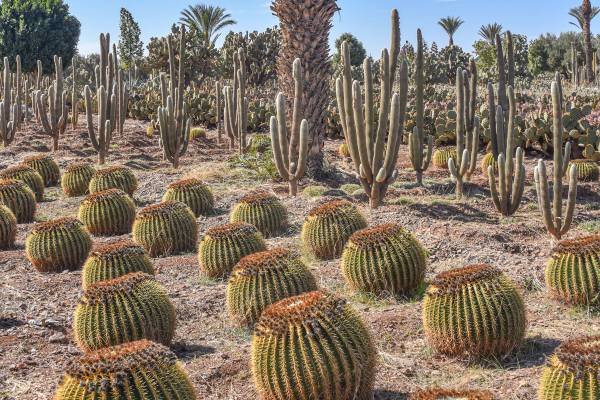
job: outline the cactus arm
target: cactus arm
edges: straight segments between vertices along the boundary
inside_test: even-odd
[[[271,116],[270,121],[270,133],[272,144],[273,154],[276,167],[280,176],[285,180],[289,180],[289,175],[283,160],[283,151],[286,151],[281,147],[280,138],[280,131],[278,122],[276,116]]]
[[[488,109],[490,132],[490,137],[492,145],[492,149],[494,157],[496,160],[500,152],[497,138],[496,123],[496,113],[495,97],[493,85],[490,81],[487,86],[488,90]]]
[[[289,149],[285,148],[288,152],[288,159],[291,162],[298,163],[297,152],[302,150],[298,149],[301,131],[300,127],[301,121],[301,116],[303,111],[302,100],[303,88],[304,84],[303,79],[303,72],[300,58],[295,58],[293,65],[294,89],[294,97],[292,113],[292,129],[291,131]]]
[[[336,101],[340,116],[340,125],[342,126],[342,130],[346,143],[349,143],[348,136],[347,138],[348,128],[346,122],[346,118],[347,118],[344,105],[344,88],[342,78],[337,78],[335,82],[336,96]]]
[[[501,153],[498,157],[498,165],[499,185],[498,192],[499,190],[500,206],[500,211],[503,215],[507,215],[508,205],[509,201],[508,194],[508,185],[510,184],[509,180],[511,176],[508,172],[508,161],[504,154]]]
[[[377,182],[385,182],[392,174],[395,168],[395,165],[397,160],[398,152],[394,150],[399,142],[400,120],[401,113],[400,98],[399,94],[394,94],[392,98],[389,126],[389,134],[385,159],[383,166],[377,173]]]
[[[373,142],[375,137],[374,122],[374,95],[372,71],[372,64],[371,60],[368,56],[364,61],[363,66],[363,71],[365,90],[365,107],[364,111],[365,115],[365,129],[367,146],[369,165],[373,165]]]
[[[553,209],[556,231],[561,233],[562,217],[562,187],[563,165],[562,154],[561,150],[562,146],[562,139],[563,125],[561,107],[561,102],[558,85],[553,81],[552,86],[553,114],[553,137],[554,153],[553,184]]]
[[[285,99],[284,93],[279,92],[276,98],[277,131],[279,147],[279,151],[282,161],[282,165],[289,166],[290,161],[289,152],[290,143],[288,143],[288,136],[286,122]],[[287,175],[293,171],[288,171],[288,174],[281,176],[286,180],[288,179]],[[275,151],[275,143],[273,143],[273,151]],[[290,136],[294,137],[294,131]]]
[[[496,124],[496,134],[498,146],[498,150],[499,154],[506,154],[506,141],[504,123],[504,112],[501,105],[499,103],[496,108],[496,118],[495,116]]]
[[[490,191],[492,198],[494,204],[497,210],[501,211],[502,209],[501,203],[496,185],[496,181],[493,166],[489,166],[488,169],[488,177],[490,189]]]
[[[367,149],[367,133],[365,130],[365,122],[363,114],[363,109],[364,111],[361,95],[361,89],[358,81],[354,81],[352,93],[354,122],[356,129],[356,139],[358,146],[358,153],[360,161],[366,180],[371,184],[374,179],[373,175],[378,170],[371,170]],[[383,154],[375,153],[375,156],[383,157]]]
[[[534,172],[536,180],[536,187],[538,187],[538,191],[540,211],[548,231],[552,236],[556,237],[558,236],[558,232],[553,220],[549,196],[549,192],[548,181],[545,164],[542,159],[540,160]]]
[[[560,231],[561,236],[567,233],[572,223],[573,219],[575,206],[576,202],[577,192],[577,173],[575,165],[572,165],[570,170],[569,179],[569,187],[567,203],[567,208],[565,216],[563,221],[563,225]]]
[[[383,154],[386,131],[386,124],[388,121],[390,108],[391,92],[389,72],[389,55],[387,49],[383,49],[381,56],[381,90],[378,127],[374,145],[372,171],[379,171],[383,162]]]
[[[307,165],[308,150],[309,144],[309,124],[307,120],[303,119],[300,125],[300,138],[298,151],[299,151],[296,171],[294,175],[294,179],[300,179],[305,174]]]
[[[360,175],[360,164],[361,166],[356,138],[356,129],[354,122],[352,99],[353,94],[352,89],[352,83],[350,65],[351,67],[350,59],[349,46],[347,42],[343,42],[341,47],[343,66],[343,110],[340,106],[340,111],[344,110],[345,114],[346,138],[353,161],[358,172]]]
[[[91,142],[94,148],[97,149],[99,145],[97,141],[96,134],[93,123],[93,109],[92,96],[90,87],[87,84],[84,89],[85,99],[86,117],[87,121],[88,135]],[[43,109],[39,108],[40,112]]]
[[[562,175],[563,176],[565,176],[568,170],[570,159],[572,145],[571,142],[567,142],[565,145],[563,156]]]
[[[520,205],[525,185],[525,167],[523,161],[524,153],[521,147],[518,147],[516,151],[516,171],[512,185],[511,202],[509,206],[509,215],[514,214]]]
[[[472,135],[471,142],[471,147],[469,148],[469,152],[470,156],[469,165],[466,176],[470,178],[475,171],[477,166],[477,157],[479,150],[479,142],[481,126],[480,122],[478,117],[475,117],[473,121],[473,127],[471,137]]]

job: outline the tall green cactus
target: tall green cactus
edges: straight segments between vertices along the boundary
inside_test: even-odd
[[[67,93],[64,89],[62,58],[54,55],[55,73],[55,79],[52,84],[48,89],[48,94],[43,93],[41,90],[36,92],[36,97],[37,107],[42,125],[44,129],[44,133],[52,138],[53,144],[53,151],[57,151],[60,136],[65,132],[67,124],[68,112],[66,101]],[[48,108],[44,105],[48,103]]]
[[[223,102],[222,95],[222,87],[220,81],[215,81],[215,114],[217,129],[217,143],[221,145],[222,139],[223,130],[222,113]]]
[[[119,135],[123,135],[124,126],[127,116],[129,96],[129,91],[128,86],[123,77],[123,70],[119,67],[118,54],[116,44],[113,44],[113,61],[115,73],[115,82],[114,91],[116,98],[116,102],[114,106],[116,107],[115,114],[115,118],[116,128]]]
[[[270,130],[274,160],[279,174],[282,179],[289,182],[289,193],[292,197],[297,195],[298,180],[302,178],[306,171],[307,161],[309,130],[308,122],[305,118],[300,121],[302,111],[303,81],[303,76],[300,58],[296,58],[293,64],[293,73],[295,84],[295,91],[292,122],[291,129],[291,134],[288,142],[287,126],[285,104],[285,97],[283,93],[279,92],[276,99],[276,112],[277,116],[272,116],[270,120]]]
[[[2,146],[5,147],[9,146],[15,138],[18,123],[14,120],[14,116],[17,114],[16,105],[12,103],[12,93],[11,88],[12,84],[10,65],[8,57],[4,57],[4,65],[2,87],[3,92],[2,101],[0,104],[0,137]]]
[[[241,47],[237,52],[234,53],[233,78],[232,86],[224,86],[224,123],[225,129],[230,141],[230,149],[233,149],[235,141],[237,140],[240,154],[246,151],[246,138],[248,119],[248,99],[246,96],[246,56],[244,51]]]
[[[76,88],[76,62],[73,58],[72,63],[72,77],[71,100],[71,120],[72,130],[76,130],[78,124],[79,118],[79,94]]]
[[[15,59],[16,61],[16,72],[13,78],[13,88],[15,104],[15,114],[13,117],[18,131],[20,128],[23,117],[22,114],[22,104],[24,97],[22,83],[22,77],[21,58],[18,54]]]

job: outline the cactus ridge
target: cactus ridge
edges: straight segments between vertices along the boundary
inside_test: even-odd
[[[93,176],[96,172],[95,168],[90,164],[83,162],[77,162],[69,165],[62,177],[61,182],[61,186],[64,193],[69,197],[74,197],[81,196],[87,193],[89,189],[89,184]]]
[[[450,158],[457,159],[456,147],[452,146],[444,146],[436,149],[433,155],[432,161],[434,166],[438,168],[444,169],[448,169],[448,161]]]
[[[41,175],[36,170],[29,166],[24,164],[18,164],[20,165],[12,166],[0,171],[0,179],[15,179],[23,181],[35,194],[36,201],[39,202],[43,200],[44,194],[44,181]]]
[[[113,188],[120,189],[131,196],[138,187],[138,183],[137,179],[130,169],[122,166],[113,166],[97,170],[89,183],[89,192],[92,193],[98,192]]]
[[[374,379],[377,354],[372,342],[370,334],[357,313],[342,299],[323,291],[314,291],[279,301],[265,310],[255,329],[252,345],[252,369],[256,386],[261,397],[266,399],[291,400],[326,399],[348,400],[352,399],[365,400],[372,398],[372,387]]]
[[[26,157],[24,160],[24,164],[32,168],[38,172],[42,178],[45,186],[48,187],[56,186],[60,181],[60,170],[58,165],[54,159],[50,155],[44,154],[39,155]]]
[[[434,388],[416,392],[410,396],[410,400],[493,400],[493,396],[490,391],[470,390],[453,390]]]
[[[573,164],[576,169],[577,177],[578,181],[585,182],[593,182],[598,181],[600,174],[600,170],[595,162],[591,160],[585,159],[576,159],[570,161],[567,170],[568,171]]]
[[[16,218],[18,224],[33,222],[37,206],[34,192],[22,181],[14,179],[0,179],[0,204],[4,205],[12,211]]]
[[[5,250],[13,247],[15,241],[17,230],[17,220],[15,216],[11,210],[7,207],[1,204],[0,205],[0,250]]]
[[[135,272],[107,281],[100,281],[89,286],[80,299],[74,315],[73,326],[74,335],[79,347],[86,351],[95,350],[141,339],[147,339],[167,345],[171,342],[175,328],[175,310],[162,286],[156,282],[152,276],[142,272]]]
[[[275,195],[267,192],[258,191],[249,194],[241,198],[232,211],[230,218],[230,223],[245,222],[253,225],[267,238],[272,237],[282,233],[287,229],[288,221],[287,211],[284,206]]]
[[[94,235],[105,236],[120,235],[130,233],[136,212],[134,202],[126,193],[119,189],[109,189],[104,191],[92,193],[85,198],[81,204],[79,210],[79,218],[84,224],[90,233]]]
[[[201,181],[193,178],[183,180],[170,184],[166,192],[163,197],[162,201],[172,200],[179,201],[187,205],[194,213],[196,217],[205,216],[212,214],[214,206],[214,197],[208,186]]]

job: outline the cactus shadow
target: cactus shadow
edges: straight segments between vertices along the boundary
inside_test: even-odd
[[[6,318],[0,318],[0,330],[11,329],[9,328],[18,327],[26,324],[25,323],[25,322],[19,319],[8,317]]]
[[[408,394],[396,391],[390,390],[375,390],[374,395],[374,399],[377,400],[404,400],[408,399]]]
[[[548,357],[553,354],[555,350],[561,343],[558,339],[535,337],[525,339],[521,347],[513,354],[500,359],[492,359],[473,361],[471,364],[490,369],[515,370],[538,367],[544,365]]]
[[[195,358],[201,356],[209,354],[213,354],[217,351],[214,347],[204,346],[197,344],[181,342],[176,343],[172,344],[171,348],[178,358],[182,360],[187,360]]]
[[[418,203],[408,206],[411,210],[419,214],[423,217],[427,217],[439,220],[455,220],[461,222],[475,222],[487,224],[497,224],[498,220],[499,219],[490,217],[488,214],[472,206],[463,203],[459,206],[446,202],[437,202],[428,204]]]
[[[577,202],[584,202],[596,203],[600,202],[600,193],[595,192],[593,189],[596,185],[592,186],[592,184],[579,184],[577,190]]]

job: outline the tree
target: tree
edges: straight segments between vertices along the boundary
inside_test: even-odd
[[[502,30],[503,28],[501,24],[495,23],[484,25],[480,27],[479,34],[481,37],[493,46],[495,46],[496,42],[496,36],[502,34]]]
[[[582,7],[575,7],[571,8],[568,14],[576,20],[574,21],[570,21],[569,23],[574,26],[583,31],[584,29],[585,18],[581,11],[582,11]],[[593,20],[600,12],[600,7],[592,6],[591,9],[590,20]]]
[[[594,82],[594,72],[592,62],[593,53],[591,39],[591,21],[600,11],[600,9],[591,6],[590,0],[583,0],[579,10],[580,18],[578,18],[577,13],[572,8],[569,14],[576,18],[583,32],[584,40],[584,51],[586,63],[586,73],[589,84],[590,83]]]
[[[134,67],[143,56],[143,44],[140,38],[141,32],[139,26],[129,11],[125,8],[121,8],[120,15],[120,38],[118,46],[121,63],[126,71]]]
[[[477,40],[473,45],[476,57],[477,68],[479,76],[484,80],[488,79],[494,81],[498,80],[497,60],[496,47],[484,40]],[[528,64],[529,48],[527,37],[523,35],[516,34],[512,34],[514,54],[515,77],[524,78],[528,76],[529,72]],[[506,58],[507,52],[506,39],[503,43],[503,53]],[[508,68],[508,61],[504,63]]]
[[[51,73],[54,68],[53,58],[55,54],[63,58],[63,65],[70,65],[72,57],[75,55],[80,33],[80,22],[73,16],[69,14],[69,7],[60,0],[2,0],[0,15],[0,54],[13,59],[20,54],[23,71],[35,71],[38,58],[43,63],[44,73]]]
[[[227,26],[236,24],[237,22],[231,18],[231,16],[225,9],[221,7],[203,4],[196,4],[187,8],[181,12],[180,22],[191,30],[193,29],[199,36],[204,47],[209,48],[214,47],[216,41],[220,36],[220,31]]]
[[[453,46],[454,42],[453,37],[456,32],[464,22],[461,18],[457,17],[446,17],[439,20],[438,24],[445,30],[449,37],[449,46]]]
[[[337,66],[340,65],[340,61],[341,57],[340,52],[341,46],[344,41],[348,42],[350,46],[350,53],[351,65],[354,67],[360,67],[366,57],[366,51],[364,47],[363,43],[350,33],[344,33],[336,39],[335,44],[337,51],[333,56],[333,63],[334,69],[337,69]]]

